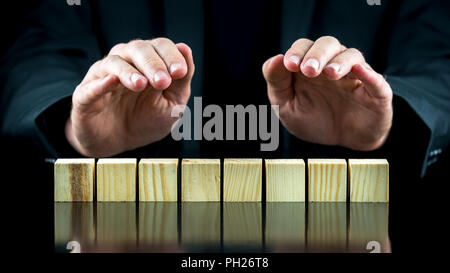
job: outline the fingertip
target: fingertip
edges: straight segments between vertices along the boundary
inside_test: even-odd
[[[175,63],[171,64],[169,69],[170,73],[170,76],[174,79],[180,79],[186,76],[187,72],[187,68],[186,64],[178,63]]]
[[[137,73],[133,73],[131,76],[132,90],[134,91],[138,91],[138,92],[143,90],[146,88],[148,81],[145,77]]]
[[[103,88],[107,88],[114,87],[118,84],[120,83],[120,79],[116,75],[110,74],[103,79],[102,84]]]
[[[286,68],[288,70],[292,72],[296,72],[300,71],[300,64],[301,60],[299,56],[295,55],[286,56],[285,54],[283,61]]]
[[[342,71],[339,65],[337,64],[330,64],[323,68],[323,74],[329,79],[334,80],[338,80],[342,78],[343,76]]]
[[[166,72],[162,71],[159,71],[155,73],[152,80],[152,85],[155,89],[159,90],[163,90],[169,87],[171,83],[171,78]]]

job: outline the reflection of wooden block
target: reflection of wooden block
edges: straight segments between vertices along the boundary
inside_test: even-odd
[[[359,202],[350,204],[350,217],[348,232],[348,236],[349,252],[360,252],[365,253],[369,252],[366,245],[371,241],[375,241],[379,243],[381,252],[390,252],[390,246],[388,232],[388,212],[389,210],[388,203],[363,203]]]
[[[54,200],[58,202],[71,201],[93,201],[95,167],[95,159],[59,159],[55,162],[54,169]]]
[[[350,190],[350,202],[389,202],[389,165],[387,159],[349,159],[349,168]]]
[[[347,193],[347,165],[345,159],[308,159],[308,174],[309,196],[308,198],[310,202],[345,202]]]
[[[181,218],[182,222],[181,227],[181,241],[184,247],[193,247],[197,246],[216,249],[220,246],[220,202],[185,202],[181,204]]]
[[[139,204],[139,216],[138,227],[139,245],[145,247],[163,247],[165,246],[172,247],[177,244],[178,239],[177,222],[177,202],[143,202]]]
[[[223,204],[223,242],[225,247],[242,247],[251,249],[258,248],[262,245],[263,236],[262,235],[262,210],[261,203],[254,203],[235,202],[231,203],[227,203]]]
[[[107,251],[115,250],[113,249],[129,246],[135,246],[137,241],[136,212],[136,203],[130,202],[101,202],[97,204],[97,242],[100,247],[112,246],[112,249]]]
[[[60,203],[59,202],[54,204],[54,218],[55,226],[54,224],[55,242],[56,245],[61,245],[65,248],[68,242],[75,240],[81,244],[82,248],[81,250],[84,251],[94,244],[95,237],[94,216],[94,204],[91,202],[87,202],[79,203],[81,202],[66,203],[68,202]]]
[[[296,250],[294,251],[304,250],[305,246],[306,238],[305,226],[306,220],[305,203],[301,202],[271,202],[266,204],[266,209],[265,242],[266,246],[278,248],[283,248],[280,250]]]
[[[136,201],[136,159],[123,159],[109,158],[107,159],[99,159],[97,163],[97,201]]]
[[[177,177],[178,159],[141,159],[139,163],[139,201],[177,201]]]
[[[338,202],[320,202],[316,203],[312,203],[308,204],[307,238],[307,247],[309,252],[341,252],[346,250],[347,238],[347,230],[346,203]]]
[[[265,159],[266,166],[266,202],[294,202],[296,201],[305,202],[305,162],[301,159]]]
[[[182,201],[220,201],[220,159],[182,159]]]
[[[262,185],[262,159],[224,159],[224,202],[244,202],[261,201]]]

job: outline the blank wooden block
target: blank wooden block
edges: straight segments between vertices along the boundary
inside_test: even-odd
[[[387,159],[349,159],[350,196],[350,202],[389,202],[389,165]]]
[[[224,202],[256,202],[261,201],[262,185],[262,159],[224,159]]]
[[[139,201],[177,201],[177,179],[178,159],[141,159],[139,163]]]
[[[136,201],[136,159],[125,159],[109,158],[107,159],[99,159],[97,163],[97,201]]]
[[[266,202],[305,202],[305,162],[301,159],[265,159],[266,173]]]
[[[347,194],[347,165],[345,159],[308,159],[308,174],[309,196],[308,198],[310,202],[345,202]]]
[[[220,201],[220,159],[182,159],[182,201]]]
[[[95,159],[85,159],[57,159],[54,166],[54,200],[57,202],[86,201],[93,201],[95,166]]]

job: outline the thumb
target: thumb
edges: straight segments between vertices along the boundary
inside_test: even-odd
[[[281,53],[269,59],[264,63],[262,68],[264,77],[267,83],[268,95],[272,105],[283,105],[287,102],[292,99],[294,95],[294,91],[292,87],[292,72],[288,71],[284,65],[283,61],[284,57]]]

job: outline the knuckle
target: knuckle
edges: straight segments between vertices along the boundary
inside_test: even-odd
[[[314,42],[306,38],[301,38],[297,40],[292,44],[292,47],[302,46],[307,45],[309,45],[313,43]]]
[[[120,51],[122,50],[125,45],[124,43],[119,43],[115,45],[111,48],[110,53],[111,54],[115,54]]]
[[[159,46],[165,44],[171,43],[173,42],[169,39],[164,37],[160,37],[156,38],[151,40],[151,41],[155,46]]]
[[[145,41],[138,39],[140,40],[136,40],[130,41],[128,44],[128,48],[129,46],[130,51],[134,52],[135,51],[139,51],[143,49],[146,45]]]
[[[340,45],[340,43],[338,39],[332,36],[323,36],[318,39],[317,39],[316,43],[318,41],[322,41],[328,44],[335,44]]]

